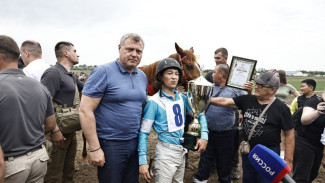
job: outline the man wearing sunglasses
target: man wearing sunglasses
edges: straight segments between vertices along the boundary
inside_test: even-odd
[[[251,149],[257,144],[261,144],[269,148],[280,155],[281,129],[284,133],[285,139],[284,138],[285,151],[285,155],[284,159],[288,165],[292,168],[294,141],[294,127],[291,116],[290,109],[278,99],[275,98],[275,93],[279,87],[280,83],[279,78],[274,73],[268,72],[255,79],[255,95],[244,95],[233,98],[226,98],[218,97],[212,98],[210,104],[218,106],[237,108],[243,111],[244,118],[242,123],[244,140],[248,140],[249,134],[254,124],[262,112],[269,103],[271,104],[258,123],[249,142]],[[243,183],[266,182],[270,182],[259,175],[259,174],[250,163],[248,159],[248,155],[242,155],[243,179]]]

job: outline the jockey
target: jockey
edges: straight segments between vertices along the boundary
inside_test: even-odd
[[[152,174],[149,169],[146,158],[147,152],[147,142],[152,126],[158,134],[158,142],[155,153],[155,182],[183,182],[185,167],[185,154],[187,151],[181,144],[183,140],[185,117],[186,112],[191,110],[186,96],[174,90],[179,83],[180,83],[182,70],[178,62],[171,58],[166,58],[158,63],[156,74],[157,81],[162,83],[161,89],[147,101],[145,108],[140,130],[138,147],[139,155],[139,170],[140,176],[148,182],[151,178]],[[202,112],[199,117],[199,121],[201,125],[201,138],[197,142],[198,152],[204,152],[207,144],[208,136],[207,122],[205,116]]]

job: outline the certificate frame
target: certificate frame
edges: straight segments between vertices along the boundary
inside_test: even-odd
[[[257,61],[258,60],[254,60],[240,57],[236,56],[233,56],[232,59],[230,67],[228,76],[226,82],[226,86],[227,86],[243,90],[246,90],[244,86],[244,84],[252,79],[255,69]]]

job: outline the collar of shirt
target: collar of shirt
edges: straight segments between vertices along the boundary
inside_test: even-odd
[[[0,70],[0,74],[18,74],[25,75],[23,71],[21,69],[11,68],[7,68],[9,69],[5,69],[1,71]]]
[[[67,71],[65,67],[58,62],[56,62],[56,66],[61,70],[67,75],[73,76],[72,75],[72,73]]]
[[[173,97],[170,95],[169,95],[163,91],[161,89],[162,96],[163,96],[173,101],[174,101]],[[174,90],[175,96],[175,101],[176,101],[180,99],[179,96],[179,92],[178,92]]]
[[[128,71],[126,71],[126,69],[122,66],[118,60],[120,59],[116,59],[116,61],[115,62],[120,71],[120,72],[124,73],[128,73]],[[139,73],[138,72],[138,69],[139,68],[135,67],[132,73],[135,74]]]

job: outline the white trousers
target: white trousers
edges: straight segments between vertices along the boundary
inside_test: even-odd
[[[158,143],[156,147],[155,158],[155,165],[154,169],[155,175],[155,182],[158,183],[183,183],[185,168],[185,155],[188,151],[180,145],[176,145],[167,143],[160,141],[158,141]]]

